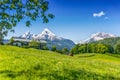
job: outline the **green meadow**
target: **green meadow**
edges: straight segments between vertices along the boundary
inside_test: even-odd
[[[0,46],[0,80],[120,80],[120,55],[116,54],[100,54],[90,53],[74,55],[73,57],[66,55],[64,55],[57,53],[49,51],[32,49],[26,49],[17,47],[9,46]]]

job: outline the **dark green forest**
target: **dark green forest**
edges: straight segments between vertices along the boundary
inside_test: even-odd
[[[116,37],[114,38],[108,38],[101,40],[89,43],[81,44],[77,44],[71,51],[71,53],[75,54],[84,53],[104,53],[102,54],[107,53],[120,53],[120,37]]]

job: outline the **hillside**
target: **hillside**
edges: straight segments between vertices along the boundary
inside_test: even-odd
[[[98,43],[107,44],[113,46],[114,48],[116,44],[120,44],[120,37],[116,37],[112,38],[108,38],[101,40],[93,42],[94,43]]]
[[[120,80],[120,55],[114,54],[85,54],[75,55],[74,57],[58,54],[54,52],[48,51],[43,51],[32,49],[25,49],[16,47],[8,46],[0,46],[0,80],[114,80]]]

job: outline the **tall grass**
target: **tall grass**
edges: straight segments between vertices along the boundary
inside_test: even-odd
[[[32,49],[26,49],[10,46],[0,46],[0,80],[120,80],[120,57],[119,55],[109,54],[88,54],[90,53],[86,54],[75,55],[74,57],[63,55],[53,52],[49,51],[45,51]]]

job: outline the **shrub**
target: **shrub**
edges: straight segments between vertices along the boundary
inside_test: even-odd
[[[69,50],[67,48],[63,48],[62,51],[63,54],[69,54]]]
[[[56,46],[52,46],[51,52],[52,51],[56,51],[57,50]]]
[[[40,48],[40,43],[33,40],[34,41],[31,41],[28,45],[28,47],[38,49]]]
[[[48,50],[50,49],[46,46],[44,46],[43,45],[42,50]]]

